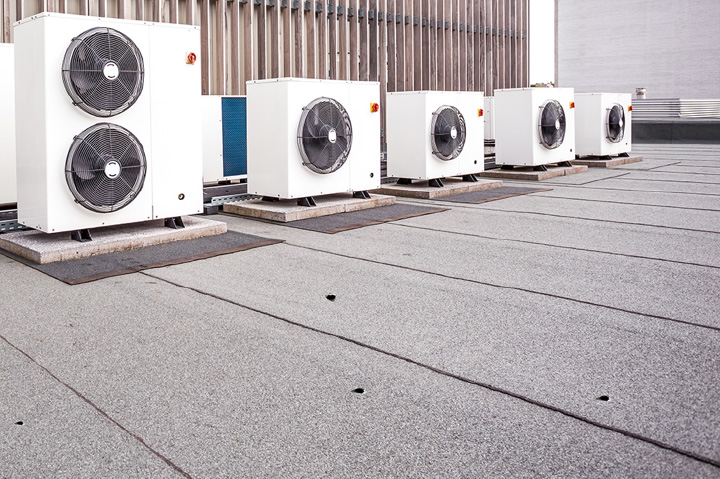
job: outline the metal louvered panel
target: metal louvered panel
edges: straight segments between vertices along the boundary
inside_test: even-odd
[[[222,119],[222,140],[223,162],[223,176],[247,175],[247,122],[246,97],[224,97],[221,99]]]

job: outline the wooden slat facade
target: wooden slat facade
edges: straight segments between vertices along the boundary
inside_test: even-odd
[[[200,25],[201,29],[202,94],[244,94],[246,80],[295,76],[296,77],[379,81],[381,85],[381,107],[385,105],[385,92],[418,90],[483,91],[488,95],[495,89],[528,86],[528,0],[132,0],[0,0],[0,42],[12,42],[12,25],[14,21],[44,11]]]

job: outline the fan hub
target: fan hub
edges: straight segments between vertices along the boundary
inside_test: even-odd
[[[110,160],[105,164],[104,168],[104,172],[107,178],[114,179],[118,177],[121,171],[121,167],[119,163],[115,160]]]
[[[328,139],[332,144],[336,143],[337,139],[337,133],[335,128],[331,128],[328,133]]]
[[[452,139],[456,139],[457,137],[457,128],[454,126],[453,126],[450,131],[450,135]]]
[[[555,121],[555,128],[556,130],[560,130],[561,125],[559,119]]]
[[[120,71],[118,66],[114,61],[109,61],[104,64],[103,70],[103,74],[107,80],[113,81],[117,79]]]

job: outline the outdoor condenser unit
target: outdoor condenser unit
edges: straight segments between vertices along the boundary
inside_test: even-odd
[[[15,126],[14,71],[14,45],[1,43],[0,48],[0,88],[0,206],[17,203],[16,181]]]
[[[484,130],[485,140],[495,140],[495,128],[494,105],[494,97],[484,97]]]
[[[419,92],[396,92],[387,94],[387,176],[409,179],[433,180],[448,177],[472,175],[484,171],[484,98],[482,92],[446,92],[423,91]]]
[[[202,99],[203,117],[203,183],[208,184],[247,178],[247,108],[245,96],[231,96],[203,95]]]
[[[616,156],[631,152],[631,94],[603,93],[588,93],[575,95],[576,107],[576,122],[577,126],[576,139],[576,156]]]
[[[575,117],[574,90],[570,88],[523,88],[513,89],[495,90],[494,112],[495,127],[496,165],[535,166],[565,162],[575,159]]]
[[[342,192],[363,192],[380,187],[380,118],[379,109],[380,93],[379,82],[368,82],[285,78],[247,82],[248,193],[270,198],[289,199],[301,199]]]
[[[83,231],[91,228],[199,213],[202,209],[202,166],[200,61],[196,62],[201,44],[198,27],[49,13],[43,13],[18,22],[15,26],[16,105],[23,105],[16,109],[18,174],[18,219],[21,224],[46,232]]]

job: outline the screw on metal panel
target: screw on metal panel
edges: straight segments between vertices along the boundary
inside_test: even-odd
[[[609,401],[610,399],[611,398],[607,395],[603,395],[595,399],[602,401]]]
[[[352,392],[358,394],[364,394],[365,390],[362,388],[355,388],[357,389],[353,389]]]
[[[335,301],[336,297],[336,295],[332,294],[328,294],[327,296],[326,294],[326,299],[328,299],[330,301]]]

